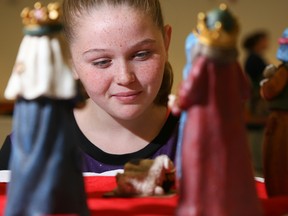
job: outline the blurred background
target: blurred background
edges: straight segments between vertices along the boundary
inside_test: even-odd
[[[288,4],[287,0],[279,0],[275,1],[267,0],[232,0],[228,1],[212,0],[160,0],[162,4],[165,21],[173,27],[172,41],[170,51],[170,60],[174,69],[175,79],[174,91],[182,78],[181,75],[185,60],[184,45],[186,36],[192,31],[196,24],[198,12],[205,12],[217,6],[222,2],[227,3],[232,12],[238,17],[241,26],[241,30],[239,38],[240,63],[244,62],[245,54],[243,49],[240,45],[244,37],[254,31],[261,30],[266,30],[269,34],[270,42],[270,46],[266,57],[269,62],[277,63],[275,56],[276,51],[278,46],[277,41],[283,32],[284,28],[288,27],[287,8]],[[1,30],[0,39],[0,89],[0,100],[4,99],[3,93],[15,60],[18,49],[23,36],[22,33],[22,21],[20,17],[20,13],[23,8],[27,6],[32,7],[35,2],[34,0],[0,0],[0,6],[1,10],[0,17],[0,26]],[[44,4],[51,2],[47,0],[40,1]]]

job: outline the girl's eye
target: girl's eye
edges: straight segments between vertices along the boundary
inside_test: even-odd
[[[139,51],[141,52],[137,52],[134,56],[134,59],[142,61],[148,59],[150,57],[151,53],[150,51]]]
[[[108,59],[103,59],[105,60],[100,60],[92,62],[92,65],[97,67],[100,68],[106,68],[110,66],[112,62],[112,60]]]

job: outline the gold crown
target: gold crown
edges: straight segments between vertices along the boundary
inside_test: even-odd
[[[58,25],[61,23],[60,20],[60,4],[56,2],[47,4],[47,7],[43,6],[40,2],[35,2],[33,10],[28,7],[24,8],[21,13],[22,21],[25,27],[50,26],[48,25]]]
[[[194,34],[196,35],[200,42],[201,42],[206,45],[225,48],[231,48],[235,47],[237,43],[237,39],[239,31],[239,27],[236,19],[233,16],[234,25],[235,25],[232,30],[228,32],[224,29],[223,25],[220,21],[216,21],[214,25],[214,28],[208,28],[206,23],[207,17],[204,13],[199,13],[198,16],[198,21],[197,26],[195,31],[194,29]],[[226,4],[221,4],[218,8],[222,11],[227,11],[228,9],[227,5]]]

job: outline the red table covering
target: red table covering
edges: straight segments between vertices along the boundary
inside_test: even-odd
[[[140,198],[103,198],[103,194],[112,190],[116,187],[115,177],[100,176],[84,177],[86,188],[88,205],[92,215],[99,216],[103,215],[108,216],[122,215],[129,216],[147,216],[174,215],[178,197],[175,195],[166,197]],[[263,206],[264,216],[281,216],[288,213],[288,196],[269,198],[268,200],[265,189],[264,184],[260,182],[256,182],[259,197]],[[0,183],[0,215],[3,215],[6,199],[6,193],[7,183]]]

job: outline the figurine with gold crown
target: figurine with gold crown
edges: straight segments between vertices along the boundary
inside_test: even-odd
[[[279,46],[277,54],[277,57],[281,62],[280,66],[268,65],[263,74],[265,78],[261,83],[261,95],[267,102],[270,112],[266,126],[265,132],[263,149],[264,151],[264,165],[263,163],[266,190],[269,196],[275,196],[288,195],[288,135],[287,137],[288,129],[288,56],[288,28],[284,30],[282,37],[279,40]]]
[[[16,100],[13,120],[12,145],[12,154],[10,159],[11,179],[8,189],[8,198],[5,212],[5,216],[24,215],[89,215],[85,193],[77,146],[78,139],[73,134],[65,135],[71,131],[71,120],[68,116],[73,110],[77,91],[74,78],[67,62],[68,57],[62,35],[62,29],[59,3],[51,3],[46,7],[37,2],[33,9],[25,8],[22,12],[24,27],[24,37],[21,43],[13,70],[5,92],[5,98]]]
[[[180,86],[173,111],[187,110],[187,118],[183,132],[182,171],[182,177],[180,183],[180,197],[176,215],[181,216],[261,216],[260,204],[257,197],[244,122],[244,103],[249,95],[249,85],[237,61],[236,43],[239,29],[237,21],[226,5],[221,4],[219,8],[210,11],[206,14],[199,13],[197,27],[194,33],[198,37],[197,50],[188,77]]]

